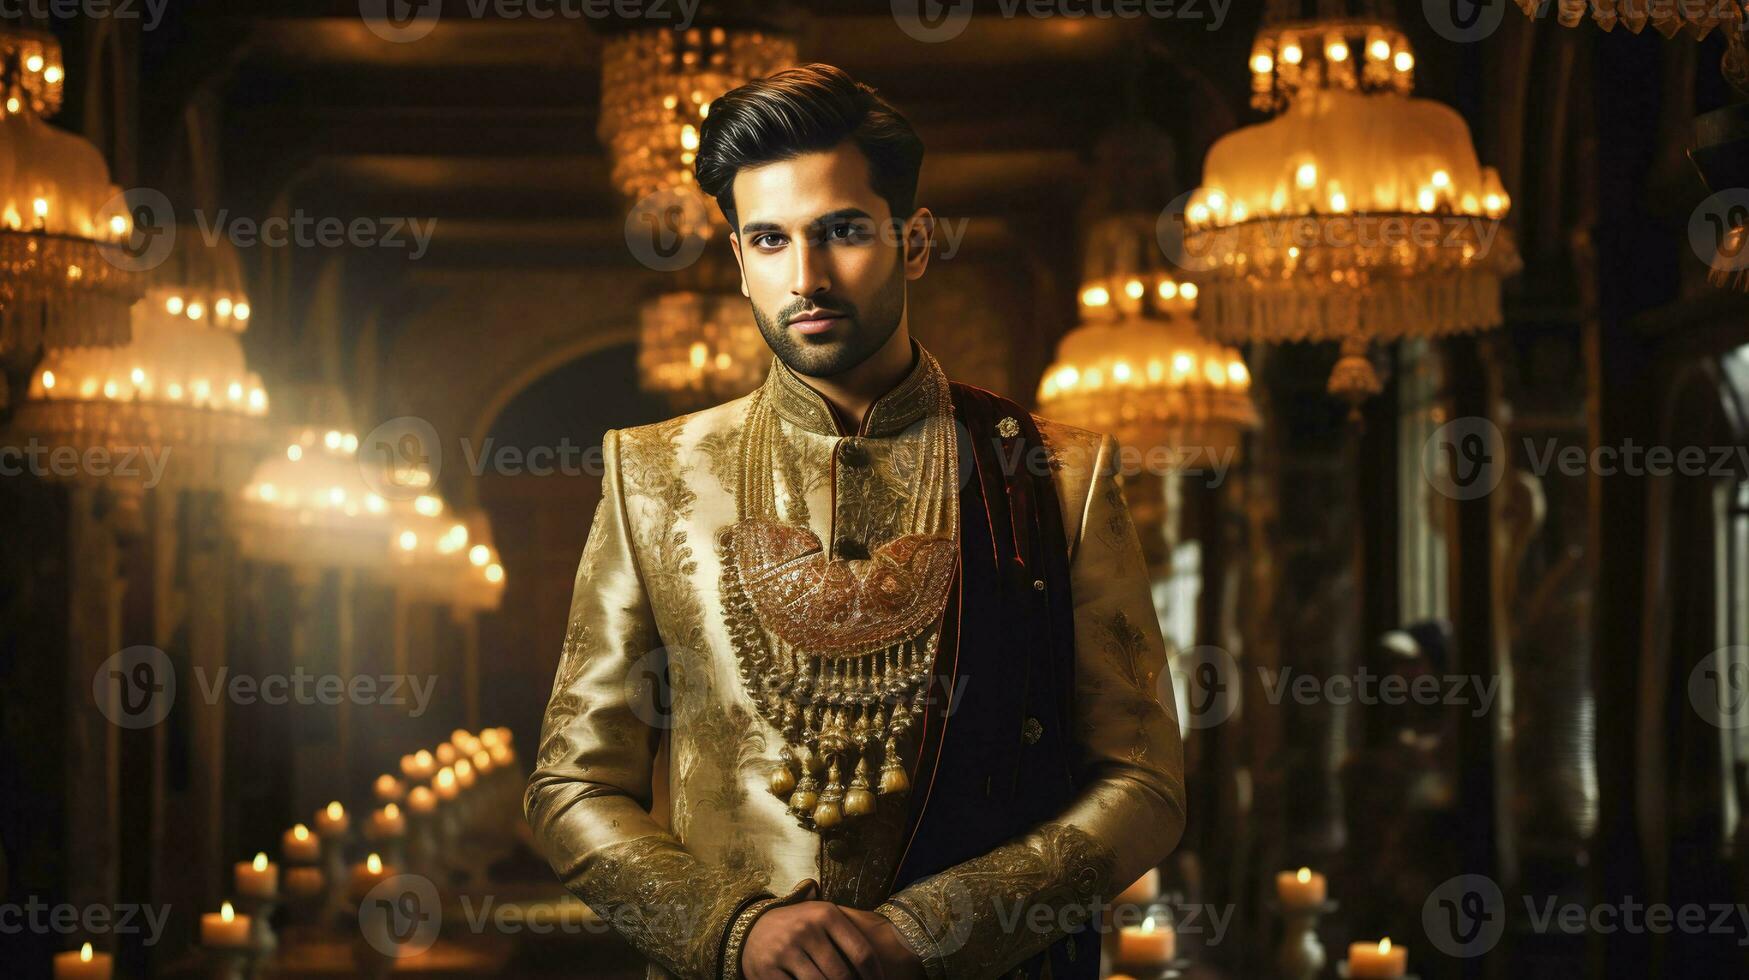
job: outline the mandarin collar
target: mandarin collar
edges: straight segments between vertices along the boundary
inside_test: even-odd
[[[913,338],[914,364],[908,374],[870,407],[862,435],[873,437],[896,435],[930,412],[937,403],[935,392],[949,383],[937,361]],[[817,434],[834,437],[852,434],[841,431],[834,414],[825,397],[806,383],[774,355],[765,386],[778,415],[794,425]]]

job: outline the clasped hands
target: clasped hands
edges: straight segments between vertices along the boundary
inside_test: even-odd
[[[895,927],[881,914],[817,900],[807,900],[767,910],[756,918],[741,951],[741,970],[747,980],[917,980],[925,976],[922,960],[905,944]]]

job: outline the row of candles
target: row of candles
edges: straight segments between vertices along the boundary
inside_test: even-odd
[[[440,805],[454,801],[483,777],[509,766],[516,760],[509,728],[492,728],[475,735],[460,729],[434,750],[421,749],[400,759],[401,779],[385,772],[373,784],[373,792],[380,807],[371,812],[364,835],[375,844],[398,849],[408,829],[407,812],[423,818],[436,814]],[[305,902],[316,899],[330,886],[322,865],[325,846],[337,855],[351,828],[351,816],[339,801],[333,801],[314,815],[311,827],[300,822],[285,832],[281,840],[281,858],[286,863],[283,894]],[[266,924],[226,900],[218,911],[202,914],[199,927],[200,946],[217,951],[244,951],[260,945]],[[281,896],[281,867],[261,851],[251,860],[235,864],[233,881],[236,899],[266,914]],[[114,958],[85,942],[79,950],[55,954],[54,980],[111,980]],[[399,872],[374,851],[350,870],[348,895],[354,902],[364,897],[375,885]]]
[[[1373,941],[1352,942],[1349,946],[1346,975],[1353,980],[1396,980],[1405,976],[1407,967],[1407,947],[1395,944],[1389,937]],[[1321,909],[1327,901],[1327,883],[1324,875],[1303,867],[1295,871],[1282,871],[1277,874],[1276,884],[1277,898],[1286,913],[1309,912]]]
[[[1139,925],[1123,927],[1119,930],[1113,958],[1120,967],[1145,974],[1169,968],[1178,959],[1177,938],[1172,923],[1148,914]],[[1376,940],[1350,943],[1345,975],[1354,980],[1397,980],[1406,976],[1407,948],[1395,944],[1388,937]],[[1327,901],[1327,881],[1325,876],[1308,868],[1279,872],[1276,881],[1277,899],[1288,914],[1322,911]],[[1158,902],[1160,886],[1158,869],[1149,869],[1143,876],[1117,896],[1114,906],[1146,906]],[[1107,980],[1134,980],[1128,973],[1112,973]]]

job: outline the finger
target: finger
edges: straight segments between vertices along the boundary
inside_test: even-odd
[[[857,975],[821,924],[807,932],[801,948],[823,980],[857,980]]]
[[[798,946],[792,952],[790,958],[785,961],[785,977],[792,978],[796,980],[827,980],[808,955],[805,949]]]
[[[824,924],[830,937],[860,980],[885,980],[884,970],[873,944],[857,921],[852,919],[843,908],[833,906],[825,918]]]

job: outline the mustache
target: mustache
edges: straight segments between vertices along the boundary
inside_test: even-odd
[[[813,309],[839,314],[846,318],[855,318],[857,313],[855,304],[832,297],[821,297],[812,299],[799,300],[785,305],[778,313],[778,320],[787,325],[803,312]]]

